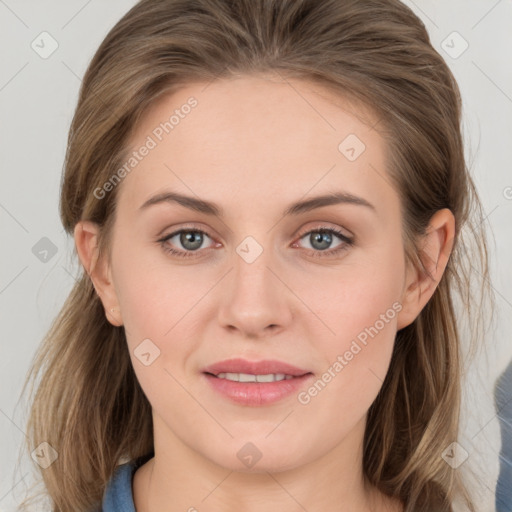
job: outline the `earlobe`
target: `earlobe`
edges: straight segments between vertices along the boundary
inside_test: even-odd
[[[103,304],[108,321],[113,325],[118,326],[122,325],[122,321],[119,320],[120,314],[117,297],[111,275],[109,263],[105,257],[100,257],[98,242],[99,228],[97,224],[90,221],[80,221],[75,225],[74,234],[75,246],[80,260],[84,268],[91,279],[94,287]]]
[[[428,302],[434,293],[443,275],[453,247],[455,232],[455,219],[451,211],[445,208],[436,212],[432,217],[420,245],[419,256],[423,265],[423,269],[409,267],[406,276],[404,290],[402,298],[402,309],[398,317],[397,330],[405,327],[413,322]]]

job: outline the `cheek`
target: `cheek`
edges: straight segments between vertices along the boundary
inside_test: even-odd
[[[315,343],[324,363],[324,370],[314,387],[305,390],[298,402],[312,409],[311,413],[325,418],[334,417],[344,424],[352,425],[364,415],[377,396],[386,375],[392,354],[397,327],[398,314],[403,307],[399,301],[402,282],[402,268],[399,258],[391,254],[377,259],[371,264],[355,265],[338,273],[335,279],[330,279],[310,295],[312,309],[319,312],[320,319],[329,327],[329,331],[319,324],[325,335],[315,337]]]
[[[392,331],[396,326],[397,314],[401,307],[400,303],[403,276],[401,260],[395,255],[382,252],[377,257],[365,258],[335,270],[331,274],[315,275],[310,278],[300,279],[304,287],[302,292],[311,308],[329,329],[325,329],[326,335],[321,338],[326,341],[326,347],[344,348],[345,344],[359,335],[364,338],[365,329],[375,326],[378,331]]]
[[[113,256],[114,280],[116,284],[116,291],[123,317],[123,322],[129,338],[142,338],[169,339],[182,323],[187,321],[186,317],[200,298],[206,294],[211,285],[205,272],[202,276],[194,266],[177,267],[166,261],[165,255],[162,249],[148,245],[134,245],[128,252],[127,245],[120,238],[116,252]]]
[[[204,280],[195,280],[191,270],[184,271],[180,269],[174,271],[168,266],[147,257],[148,251],[123,252],[121,247],[116,256],[114,278],[130,355],[135,373],[141,386],[152,405],[161,400],[161,395],[172,394],[176,403],[180,403],[180,387],[176,382],[183,382],[186,366],[195,350],[200,339],[199,322],[189,322],[194,314],[194,309],[200,298],[208,292],[209,284]],[[183,404],[186,404],[187,396],[183,395]]]
[[[366,301],[366,313],[362,314],[355,304],[351,317],[352,306],[347,308],[346,314],[338,322],[333,324],[337,334],[331,338],[323,337],[321,349],[325,364],[322,374],[318,375],[308,388],[301,391],[297,397],[299,411],[296,418],[311,418],[316,418],[314,423],[323,425],[323,443],[327,449],[332,440],[345,438],[364,418],[381,389],[387,373],[393,350],[396,332],[396,320],[400,306],[396,301],[393,305],[382,297],[380,302]]]

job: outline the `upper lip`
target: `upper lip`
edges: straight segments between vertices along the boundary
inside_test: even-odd
[[[301,376],[310,372],[295,366],[276,360],[271,360],[251,361],[240,358],[235,358],[217,362],[204,368],[203,372],[217,375],[220,373],[241,373],[257,375],[278,374],[282,374],[296,376]]]

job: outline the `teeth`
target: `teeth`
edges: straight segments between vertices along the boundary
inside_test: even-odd
[[[275,374],[257,375],[241,373],[228,373],[219,373],[217,377],[233,381],[240,382],[271,382],[284,380],[288,380],[293,378],[293,376],[284,374]]]

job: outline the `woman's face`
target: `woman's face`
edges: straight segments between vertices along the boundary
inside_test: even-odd
[[[115,315],[125,326],[132,363],[141,386],[153,408],[156,452],[167,452],[181,446],[229,469],[280,470],[293,468],[343,451],[359,452],[367,412],[380,389],[387,371],[397,330],[405,325],[402,304],[408,277],[403,252],[399,198],[386,175],[383,139],[373,126],[378,120],[347,102],[319,86],[302,80],[280,81],[258,76],[191,85],[163,98],[144,116],[130,142],[134,154],[120,186],[110,269],[117,310]],[[240,376],[219,374],[297,374],[276,382],[233,382]],[[230,359],[246,360],[248,366],[221,364]],[[180,201],[163,198],[166,193],[189,197]],[[277,361],[276,365],[250,366],[250,362]],[[325,201],[330,194],[338,200]]]

